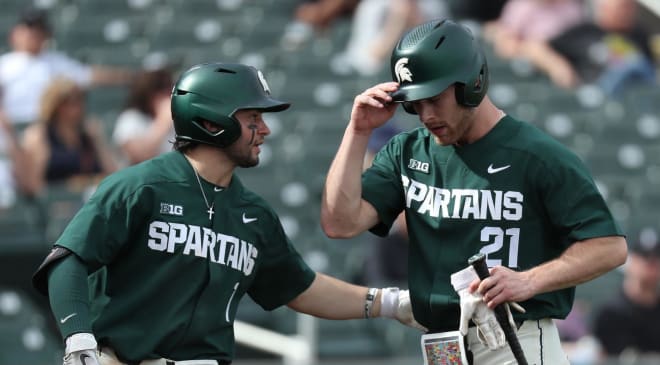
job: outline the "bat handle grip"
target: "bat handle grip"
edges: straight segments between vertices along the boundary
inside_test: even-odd
[[[475,270],[480,279],[482,280],[490,276],[490,274],[486,262],[486,255],[483,253],[478,253],[473,256],[468,260],[468,264],[472,266]]]
[[[506,339],[512,351],[515,358],[519,365],[528,365],[528,364],[516,334],[509,321],[507,312],[504,305],[497,305],[494,309],[495,316],[503,331]],[[486,255],[483,253],[477,253],[468,260],[468,264],[472,266],[481,280],[482,280],[490,276],[490,272],[486,263]]]

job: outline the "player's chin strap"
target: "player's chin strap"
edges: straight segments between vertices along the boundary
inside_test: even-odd
[[[429,330],[416,321],[413,314],[408,290],[401,290],[395,287],[380,289],[370,288],[367,294],[365,304],[365,318],[371,318],[371,310],[373,302],[380,290],[380,316],[382,317],[395,319],[406,325],[420,330],[424,332]]]

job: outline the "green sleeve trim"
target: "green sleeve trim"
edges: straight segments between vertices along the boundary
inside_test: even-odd
[[[75,255],[69,255],[54,264],[48,275],[48,290],[51,308],[63,339],[74,333],[83,332],[92,333],[92,328],[89,307],[89,289],[87,279],[87,269],[82,261]]]

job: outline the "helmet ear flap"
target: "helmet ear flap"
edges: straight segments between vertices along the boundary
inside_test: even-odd
[[[469,107],[474,107],[478,106],[484,97],[488,89],[489,82],[488,73],[488,67],[486,62],[483,62],[480,71],[473,80],[470,80],[471,85],[467,85],[460,83],[456,83],[456,99],[458,104]]]

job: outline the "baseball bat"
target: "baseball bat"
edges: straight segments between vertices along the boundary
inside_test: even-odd
[[[504,305],[500,304],[493,309],[497,320],[501,327],[512,351],[515,358],[519,365],[528,365],[527,361],[516,334],[508,319],[508,314]],[[472,266],[481,280],[483,280],[491,275],[490,274],[485,260],[487,256],[483,253],[479,253],[468,259],[468,264]]]

